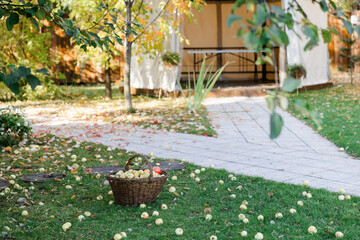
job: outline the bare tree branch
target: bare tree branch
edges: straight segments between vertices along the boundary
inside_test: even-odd
[[[94,24],[92,26],[85,29],[84,30],[86,31],[91,29],[97,26],[98,24],[99,26],[99,24],[103,19],[104,21],[104,19],[109,12],[108,8],[105,13],[106,14],[102,14],[104,15],[96,22],[94,22]]]
[[[167,1],[163,8],[159,13],[148,26],[145,27],[141,33],[136,36],[136,38],[131,42],[134,42],[140,38],[146,31],[160,16],[164,11],[169,3],[170,1],[171,0],[167,0]]]
[[[133,19],[132,23],[134,23],[134,22],[138,16],[139,14],[144,1],[145,0],[141,0],[141,2],[139,6],[138,11],[134,18]]]

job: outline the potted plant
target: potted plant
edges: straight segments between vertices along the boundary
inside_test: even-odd
[[[176,52],[165,52],[162,56],[162,60],[166,66],[176,66],[180,64],[180,57],[178,53]]]
[[[299,64],[295,64],[293,65],[289,65],[287,68],[287,74],[288,76],[293,78],[299,80],[303,77],[306,78],[306,74],[307,74],[306,70],[303,65]]]

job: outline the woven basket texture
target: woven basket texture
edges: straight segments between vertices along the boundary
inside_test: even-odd
[[[137,206],[143,203],[147,203],[155,201],[158,197],[169,175],[165,171],[160,174],[164,176],[153,177],[151,165],[147,158],[143,155],[137,154],[129,159],[125,167],[125,171],[129,170],[129,166],[132,160],[137,157],[141,157],[147,161],[148,165],[151,175],[147,178],[135,178],[131,179],[123,178],[111,177],[109,173],[106,177],[110,184],[115,199],[115,203],[120,205],[127,206]],[[133,169],[136,170],[141,170],[139,169]]]

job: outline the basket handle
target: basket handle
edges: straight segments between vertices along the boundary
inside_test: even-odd
[[[125,171],[128,171],[129,170],[129,166],[133,159],[137,158],[135,157],[140,157],[144,159],[147,163],[148,167],[150,171],[149,181],[150,180],[152,180],[153,176],[153,172],[152,167],[149,160],[144,155],[140,154],[135,154],[137,155],[132,156],[128,161],[125,166]]]

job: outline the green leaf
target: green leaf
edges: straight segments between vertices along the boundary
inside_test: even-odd
[[[357,25],[354,29],[357,34],[359,39],[360,39],[360,25]]]
[[[317,28],[316,26],[312,24],[313,25],[303,25],[302,29],[303,33],[313,41],[318,41],[318,35]]]
[[[324,43],[330,43],[332,38],[332,37],[331,33],[327,30],[323,29],[321,29],[321,31]]]
[[[59,9],[58,8],[57,13],[60,17],[61,16],[64,14],[63,11],[62,11]]]
[[[296,80],[296,79],[290,77],[290,78],[285,79],[285,80],[282,86],[282,90],[285,92],[293,92],[300,84],[300,80]]]
[[[32,90],[35,90],[36,86],[41,85],[41,83],[39,79],[35,76],[31,74],[27,76],[24,80],[31,86]]]
[[[43,8],[39,8],[37,12],[36,13],[36,17],[40,20],[42,20],[46,17],[46,13],[44,9]]]
[[[335,3],[331,0],[329,0],[330,5],[331,5],[334,10],[337,10],[337,7]]]
[[[33,8],[29,8],[25,10],[25,11],[33,16],[35,16],[38,8],[36,7],[31,7]]]
[[[318,46],[318,42],[317,41],[309,40],[307,44],[305,45],[304,49],[305,51],[310,50],[317,46]]]
[[[232,9],[232,13],[234,13],[236,9],[240,7],[244,4],[244,0],[236,0],[236,1]]]
[[[97,34],[90,31],[87,31],[88,34],[92,37],[98,40],[100,40],[99,36]]]
[[[342,8],[338,8],[337,11],[337,17],[340,18],[345,16],[345,15]]]
[[[328,27],[328,29],[336,35],[338,35],[338,33],[336,29],[332,27]]]
[[[7,18],[6,21],[6,26],[8,31],[11,31],[13,28],[13,26],[10,22],[9,18]]]
[[[279,36],[283,44],[286,46],[289,44],[289,39],[287,34],[283,31],[279,31]]]
[[[321,0],[320,5],[321,9],[323,12],[327,12],[328,10],[328,6],[326,0]]]
[[[71,27],[64,27],[63,30],[66,35],[70,36],[70,37],[74,35],[73,30]]]
[[[270,111],[273,112],[275,108],[275,101],[274,96],[268,95],[266,97],[267,106]]]
[[[249,32],[244,35],[244,43],[246,47],[247,48],[251,50],[258,49],[256,48],[260,47],[260,41],[257,36],[255,32]]]
[[[234,22],[242,19],[240,16],[233,14],[231,15],[227,18],[227,27],[230,28]]]
[[[37,1],[40,6],[41,6],[45,5],[46,1],[47,0],[39,0]]]
[[[50,76],[50,74],[48,70],[49,69],[43,68],[41,69],[37,69],[36,72],[39,73],[43,74],[47,76]]]
[[[20,86],[18,82],[19,82],[21,78],[16,74],[14,73],[10,73],[12,74],[7,74],[3,77],[3,81],[5,84],[13,93],[18,94],[20,93]]]
[[[255,11],[255,7],[256,5],[253,0],[246,0],[246,6],[248,11],[253,12]]]
[[[322,120],[319,113],[312,109],[311,105],[306,101],[303,99],[297,98],[294,103],[294,107],[300,112],[305,115],[310,116],[315,123],[316,123],[319,130],[321,129]]]
[[[19,16],[18,14],[13,12],[14,13],[11,13],[9,17],[6,20],[6,24],[8,31],[10,31],[14,28],[12,27],[19,22]]]
[[[271,57],[267,55],[266,56],[260,55],[256,61],[255,64],[257,65],[268,64],[273,65],[273,61]]]
[[[111,43],[109,44],[114,45],[114,43],[112,42],[108,36],[107,35],[104,39],[104,44]]]
[[[294,101],[296,102],[294,103],[296,108],[303,113],[304,113],[305,109],[307,112],[310,111],[310,107],[311,108],[309,104],[309,103],[302,99],[298,98]]]
[[[274,12],[276,16],[284,16],[285,14],[284,10],[280,7],[275,5],[272,5],[271,7],[273,12]]]
[[[305,52],[306,50],[310,50],[314,47],[318,45],[319,39],[317,27],[313,24],[308,24],[310,25],[303,25],[302,30],[305,35],[309,38],[309,40],[305,46],[304,48]]]
[[[113,24],[108,22],[104,22],[104,25],[108,25],[112,30],[115,30],[115,28]]]
[[[4,74],[0,72],[0,82],[3,82],[5,77],[5,75]]]
[[[282,110],[287,110],[289,103],[287,97],[283,95],[280,95],[278,96],[279,100],[279,104],[280,108],[284,109]]]
[[[20,77],[25,77],[30,74],[31,74],[31,69],[24,66],[20,66],[15,72],[14,70],[14,74],[16,74]]]
[[[87,51],[87,45],[84,44],[83,46],[82,44],[80,48],[84,50],[86,53]]]
[[[16,69],[16,65],[12,64],[10,65],[5,66],[8,68],[12,71],[14,71]]]
[[[270,138],[273,139],[277,138],[280,134],[282,129],[283,124],[283,120],[281,116],[277,113],[276,112],[272,112],[270,118]]]
[[[82,30],[80,32],[81,36],[82,35],[86,38],[90,38],[90,36],[86,31]]]
[[[264,23],[265,23],[266,20],[268,16],[268,14],[265,8],[264,4],[259,4],[258,3],[257,8],[255,15],[253,15],[253,19],[254,23],[258,26],[260,26]]]
[[[5,83],[10,90],[15,94],[16,94],[16,95],[20,93],[20,86],[18,82],[17,83],[11,84],[7,84]]]
[[[122,47],[123,43],[123,42],[121,38],[115,37],[116,42],[118,42]]]
[[[36,19],[34,18],[30,18],[31,23],[35,26],[38,31],[40,30],[39,25]]]
[[[245,30],[243,28],[239,28],[236,35],[237,38],[243,37],[244,33],[245,35]]]
[[[348,21],[344,19],[341,19],[347,31],[350,35],[354,32],[354,28],[353,28],[351,23]]]

